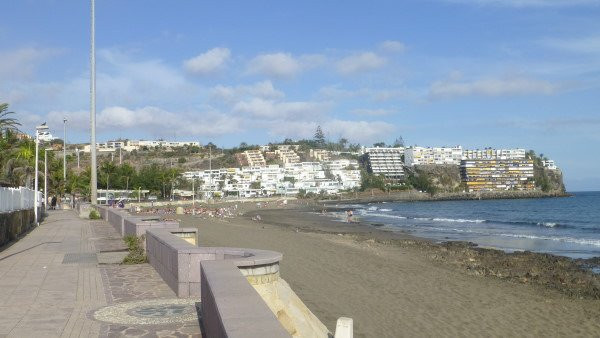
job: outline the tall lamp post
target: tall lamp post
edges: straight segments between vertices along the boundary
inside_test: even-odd
[[[40,136],[39,138],[41,132],[48,132],[48,127],[45,123],[36,127],[35,148],[35,163],[34,198],[34,215],[36,224],[39,225],[38,212],[39,195],[38,188],[38,180],[39,182],[38,173],[39,150]]]
[[[91,136],[90,148],[91,156],[91,178],[90,182],[91,188],[91,202],[93,205],[97,204],[97,178],[96,155],[96,125],[95,121],[96,109],[96,82],[95,78],[96,74],[95,59],[95,0],[91,0],[91,38],[90,69],[91,73],[90,80],[90,91],[91,95],[90,100],[90,114]]]
[[[63,119],[64,138],[63,139],[63,179],[66,186],[66,148],[67,144],[66,131],[66,124],[67,120],[65,116]]]
[[[45,148],[44,151],[44,203],[45,209],[47,209],[47,203],[48,199],[47,190],[47,165],[47,152],[50,150],[52,150],[52,148]]]
[[[195,182],[195,175],[193,175],[192,178],[192,196],[193,200],[192,207],[192,215],[195,215]]]

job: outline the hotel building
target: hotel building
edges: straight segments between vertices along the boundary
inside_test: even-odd
[[[416,146],[405,149],[404,154],[404,162],[406,166],[423,165],[439,165],[448,164],[459,165],[463,155],[463,151],[461,146],[451,147],[418,147]]]
[[[290,148],[280,148],[275,151],[275,152],[279,157],[284,164],[291,163],[298,163],[300,162],[300,158],[296,153],[295,151]]]
[[[326,150],[318,149],[310,149],[309,151],[309,155],[310,157],[315,159],[315,160],[323,162],[324,161],[329,161],[331,158],[331,152]]]
[[[462,159],[525,159],[526,155],[525,149],[498,149],[486,148],[488,149],[464,150]]]
[[[247,162],[250,167],[259,167],[266,166],[266,162],[261,151],[259,150],[245,150],[244,153],[247,159]]]
[[[535,190],[533,161],[524,159],[476,159],[472,160],[468,160],[462,160],[460,165],[461,179],[466,185],[468,192],[511,190]]]
[[[365,148],[365,152],[362,158],[363,163],[365,164],[368,172],[377,175],[382,175],[389,180],[400,180],[404,178],[404,172],[402,156],[404,153],[404,148],[384,148],[376,147],[374,148]]]

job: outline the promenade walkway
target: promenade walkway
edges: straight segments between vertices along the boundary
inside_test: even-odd
[[[177,300],[175,295],[165,284],[152,267],[146,264],[131,266],[97,263],[108,262],[124,248],[122,241],[112,227],[103,221],[92,221],[79,219],[74,211],[52,211],[42,224],[27,235],[0,253],[0,336],[17,337],[78,337],[113,336],[201,336],[194,301]]]

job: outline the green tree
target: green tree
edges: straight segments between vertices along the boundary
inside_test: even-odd
[[[14,114],[16,113],[8,111],[8,110],[9,105],[6,103],[1,103],[0,106],[0,135],[4,135],[5,131],[10,130],[17,130],[17,127],[21,125],[15,118],[9,116]]]
[[[326,142],[325,141],[325,136],[323,131],[322,130],[320,125],[318,125],[316,131],[314,135],[314,140],[318,147],[324,147]]]

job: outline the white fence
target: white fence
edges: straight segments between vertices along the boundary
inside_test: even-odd
[[[0,213],[6,213],[18,210],[30,209],[34,209],[35,195],[34,190],[22,187],[18,188],[8,188],[0,187]]]

